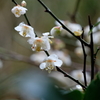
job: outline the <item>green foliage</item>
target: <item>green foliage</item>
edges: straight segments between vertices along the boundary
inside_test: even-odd
[[[83,93],[81,91],[77,90],[74,90],[64,95],[65,100],[82,100],[83,98]]]
[[[99,75],[98,73],[95,79],[95,81],[94,79],[88,87],[84,96],[84,99],[82,100],[100,100],[100,72]]]
[[[95,24],[94,25],[90,31],[89,31],[88,35],[90,35],[92,32],[93,28],[97,27],[100,23],[100,21]]]

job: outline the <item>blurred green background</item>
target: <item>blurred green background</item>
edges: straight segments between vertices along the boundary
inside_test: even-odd
[[[27,70],[31,70],[31,68],[36,68],[36,70],[38,70],[40,69],[36,66],[34,66],[39,64],[37,64],[31,63],[33,62],[29,60],[30,55],[34,53],[31,49],[31,46],[27,43],[27,39],[24,38],[19,35],[14,29],[19,23],[24,21],[26,23],[24,16],[22,16],[19,18],[15,18],[15,16],[11,13],[11,9],[16,5],[10,0],[0,0],[0,57],[3,63],[3,67],[0,70],[0,85],[0,93],[1,93],[0,97],[1,99],[0,100],[34,100],[32,99],[24,99],[26,98],[20,99],[5,99],[6,95],[8,91],[6,90],[9,90],[8,87],[11,86],[12,80],[15,82],[11,77],[14,76],[18,78],[17,74],[22,73],[25,69],[26,73],[25,75],[26,75],[31,72],[27,72]],[[88,16],[92,17],[91,18],[92,23],[95,24],[97,20],[97,19],[100,15],[100,0],[43,0],[43,1],[51,10],[59,19],[64,20],[68,20],[73,22],[72,18],[70,17],[73,15],[77,5],[77,2],[79,2],[79,6],[77,12],[76,11],[75,21],[83,27],[87,26],[88,24]],[[36,32],[41,34],[42,33],[50,31],[53,26],[55,26],[55,21],[49,14],[44,12],[45,9],[41,6],[37,0],[26,0],[27,4],[27,6],[26,8],[28,9],[27,14],[27,16],[31,24],[34,28]],[[74,48],[76,47],[69,44],[68,43],[67,50],[70,50],[69,52],[70,55],[71,53],[70,51],[73,51],[73,47]],[[78,58],[76,61],[76,56],[72,57],[73,62],[83,62]],[[71,69],[68,65],[68,69],[66,66],[62,66],[64,70],[69,72],[72,68],[71,66]],[[21,1],[22,0],[16,0],[20,5]],[[79,64],[77,69],[81,66]],[[16,87],[17,86],[12,86],[12,88]],[[9,97],[9,92],[7,96]],[[24,61],[22,60],[23,58],[24,60]],[[66,43],[67,45],[67,40]],[[65,48],[66,50],[66,45]],[[35,72],[34,70],[33,73]]]

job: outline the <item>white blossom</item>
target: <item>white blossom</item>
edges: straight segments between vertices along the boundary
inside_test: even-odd
[[[43,53],[45,52],[38,52],[33,54],[30,56],[30,58],[31,60],[36,62],[37,63],[41,63],[46,57],[47,56]]]
[[[57,65],[57,67],[61,67],[62,63],[63,63],[62,60],[58,59],[58,56],[54,54],[53,54],[49,56],[48,56],[43,63],[41,63],[39,67],[41,68],[39,69],[44,69],[48,71],[50,74],[51,70],[53,70]]]
[[[43,33],[43,35],[44,36],[40,37],[31,38],[28,40],[29,44],[32,44],[32,50],[35,51],[41,51],[46,50],[46,51],[50,50],[50,45],[49,38],[52,37],[47,35],[49,35],[48,31],[47,33]]]
[[[15,30],[19,32],[20,35],[24,37],[35,37],[34,29],[30,26],[23,23],[25,22],[21,22],[16,28],[15,26]]]
[[[76,54],[76,55],[80,57],[83,56],[83,50],[81,46],[77,46],[79,47],[76,47],[74,51]],[[88,53],[89,53],[89,48],[87,47],[85,47],[85,52]]]
[[[93,43],[95,44],[99,44],[100,42],[100,32],[99,31],[95,33],[93,33]]]
[[[26,8],[19,5],[16,6],[11,9],[11,11],[15,16],[16,17],[20,17],[20,16],[25,14],[27,10]]]

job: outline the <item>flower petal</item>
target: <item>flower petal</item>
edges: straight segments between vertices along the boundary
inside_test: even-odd
[[[55,66],[60,67],[61,67],[62,63],[63,64],[62,60],[57,59],[54,63]]]
[[[43,69],[46,68],[46,63],[41,63],[39,67],[41,68],[39,69]]]

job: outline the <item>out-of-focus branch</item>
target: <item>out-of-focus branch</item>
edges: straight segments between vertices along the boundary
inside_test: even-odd
[[[70,16],[72,21],[75,22],[76,22],[76,15],[79,8],[79,5],[81,0],[77,0],[75,8],[73,14]]]
[[[0,59],[5,60],[19,61],[22,62],[31,64],[35,66],[38,66],[36,62],[32,61],[30,58],[17,53],[12,51],[8,51],[5,49],[0,47]]]

